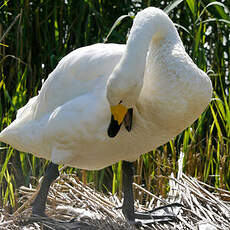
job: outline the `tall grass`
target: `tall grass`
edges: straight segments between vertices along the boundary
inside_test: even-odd
[[[0,123],[1,129],[10,124],[15,117],[17,109],[25,105],[29,98],[37,94],[42,84],[42,79],[46,79],[59,60],[70,51],[79,47],[99,42],[103,42],[117,18],[122,15],[135,14],[141,9],[151,5],[170,11],[169,15],[176,24],[187,51],[199,67],[208,73],[213,83],[214,89],[213,99],[208,108],[194,124],[168,143],[143,155],[135,162],[136,170],[135,182],[144,186],[156,194],[166,196],[168,189],[167,176],[178,171],[176,162],[181,150],[185,153],[184,164],[184,172],[196,177],[205,182],[220,188],[230,189],[230,153],[229,149],[230,133],[230,97],[229,92],[230,18],[229,14],[230,2],[226,0],[221,3],[214,1],[197,1],[193,0],[181,1],[174,1],[175,4],[170,7],[166,8],[172,1],[104,1],[82,0],[54,1],[48,0],[32,1],[28,0],[24,1],[9,0],[0,3],[0,97]],[[0,198],[0,205],[13,211],[18,208],[17,195],[17,188],[21,185],[36,184],[39,177],[41,177],[47,165],[46,161],[25,153],[19,152],[2,143],[0,151]],[[103,170],[90,172],[70,168],[64,169],[70,173],[77,173],[85,183],[94,183],[97,189],[121,194],[122,171],[122,161]],[[112,32],[107,42],[125,43],[126,35],[132,23],[131,19],[125,18]],[[149,198],[136,193],[136,197],[142,202]]]

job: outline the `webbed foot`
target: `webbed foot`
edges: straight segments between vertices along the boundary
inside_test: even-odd
[[[135,220],[137,223],[150,224],[158,222],[163,223],[172,222],[176,222],[178,219],[173,209],[175,207],[182,207],[182,205],[178,203],[173,203],[171,204],[170,204],[155,208],[152,210],[144,212],[141,212],[135,211],[133,215]]]
[[[178,220],[178,219],[173,208],[183,207],[182,206],[182,205],[178,203],[174,203],[158,207],[150,211],[143,212],[139,212],[134,210],[134,200],[132,187],[133,179],[133,170],[132,163],[123,161],[123,184],[124,200],[122,208],[122,211],[125,217],[129,222],[129,223],[137,225],[148,224],[159,222],[163,223],[168,222],[174,222]]]

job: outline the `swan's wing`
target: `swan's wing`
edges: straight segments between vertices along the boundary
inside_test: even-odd
[[[106,81],[109,75],[113,70],[113,69],[120,59],[124,49],[124,45],[112,44],[97,44],[81,48],[80,48],[71,52],[62,59],[54,70],[49,76],[43,85],[38,96],[29,101],[27,105],[18,111],[17,119],[21,120],[25,117],[33,119],[38,119],[45,114],[52,112],[54,109],[70,100],[93,90],[97,88],[97,84],[101,84],[101,81]]]
[[[18,110],[17,113],[16,119],[19,119],[24,116],[24,119],[27,113],[27,116],[33,112],[33,107],[35,106],[32,106],[36,103],[37,97],[36,95],[35,97],[31,98],[27,103],[27,104]]]
[[[79,166],[83,164],[86,169],[89,155],[96,159],[93,162],[98,164],[99,158],[95,156],[95,152],[92,146],[96,147],[98,143],[102,143],[106,145],[106,141],[108,138],[106,130],[109,123],[110,117],[109,103],[106,101],[105,94],[101,90],[99,86],[98,90],[81,95],[62,105],[53,111],[48,120],[48,121],[42,130],[43,134],[42,146],[50,148],[51,157],[50,158],[53,162],[75,166]]]
[[[79,49],[72,52],[63,58],[45,82],[40,90],[39,95],[29,100],[27,104],[19,110],[16,119],[5,129],[0,133],[0,140],[9,144],[22,151],[34,153],[41,157],[43,153],[52,151],[42,148],[51,148],[51,145],[55,145],[52,140],[57,140],[64,143],[67,137],[70,141],[74,138],[71,135],[75,129],[75,136],[79,138],[88,138],[88,135],[93,133],[92,130],[99,132],[104,136],[105,131],[100,132],[107,124],[107,119],[109,115],[109,107],[105,97],[105,87],[107,79],[113,69],[120,59],[123,53],[124,45],[108,44],[97,44]],[[47,139],[50,143],[44,144]],[[48,155],[44,158],[49,158]]]
[[[84,47],[76,50],[72,52],[63,58],[59,63],[55,69],[49,76],[45,82],[39,94],[38,101],[34,115],[35,118],[39,118],[44,114],[52,111],[59,106],[72,99],[80,95],[90,92],[96,88],[98,83],[102,80],[107,80],[104,77],[109,75],[112,71],[114,67],[120,59],[123,52],[124,46],[115,44],[95,44],[95,45]]]

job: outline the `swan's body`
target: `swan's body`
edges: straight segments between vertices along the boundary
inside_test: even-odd
[[[165,143],[195,121],[208,104],[211,98],[212,88],[211,83],[207,75],[197,67],[186,53],[180,38],[171,20],[160,10],[152,7],[144,10],[136,16],[127,45],[109,44],[97,44],[78,49],[64,57],[42,86],[38,96],[34,97],[22,108],[18,112],[16,120],[0,133],[0,141],[7,143],[19,150],[31,153],[39,157],[45,158],[57,164],[61,164],[89,170],[100,169],[121,160],[134,161],[138,156],[155,148]],[[133,108],[133,124],[131,132],[127,132],[123,126],[115,138],[108,137],[107,130],[110,120],[110,106],[118,103],[122,100],[125,106]]]

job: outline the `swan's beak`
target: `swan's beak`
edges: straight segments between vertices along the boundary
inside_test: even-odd
[[[132,109],[127,109],[124,105],[120,104],[119,104],[115,106],[111,106],[111,120],[108,129],[108,136],[111,137],[115,137],[119,131],[123,121],[125,121],[125,126],[128,131],[132,130],[131,129],[132,121]]]
[[[124,105],[120,104],[119,104],[115,106],[112,106],[110,107],[112,116],[113,116],[115,121],[117,121],[118,125],[121,125],[128,110]]]

